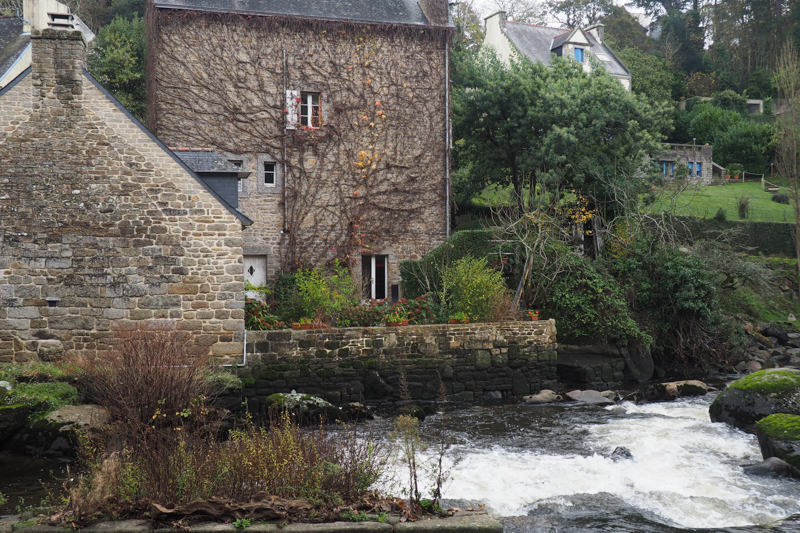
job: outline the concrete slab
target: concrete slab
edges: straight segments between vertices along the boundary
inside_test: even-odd
[[[287,525],[281,529],[281,533],[390,533],[393,529],[390,524],[378,522],[336,522],[332,523],[308,524],[295,523]]]
[[[470,515],[472,516],[453,517],[442,519],[421,520],[414,522],[406,522],[398,523],[395,527],[395,533],[502,533],[503,528],[501,523],[488,515]]]
[[[149,520],[121,520],[123,521],[102,522],[94,524],[83,529],[84,533],[151,533],[153,529],[152,524]]]

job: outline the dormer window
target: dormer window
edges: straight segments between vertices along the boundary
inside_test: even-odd
[[[575,48],[574,51],[574,56],[577,61],[582,63],[584,60],[584,49],[582,48]]]

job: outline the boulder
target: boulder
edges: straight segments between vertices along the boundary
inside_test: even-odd
[[[76,456],[80,436],[89,434],[108,423],[108,415],[104,409],[96,405],[67,405],[49,413],[42,418],[36,418],[25,427],[19,430],[6,445],[6,449],[19,453],[41,457],[51,457],[56,458]]]
[[[320,398],[308,394],[294,393],[276,393],[269,396],[265,399],[265,405],[267,410],[273,412],[286,410],[295,415],[301,424],[315,424],[320,421],[333,422],[340,419],[340,411],[330,403]]]
[[[600,392],[593,390],[587,390],[583,391],[579,390],[575,390],[566,393],[566,397],[574,401],[601,406],[615,405],[615,402],[603,396]]]
[[[0,406],[0,444],[9,439],[19,430],[24,426],[32,410],[31,407],[23,404],[18,404],[14,405],[6,405]]]
[[[758,421],[769,415],[777,413],[800,414],[800,370],[785,368],[776,368],[757,371],[732,383],[718,395],[709,408],[710,417],[713,422],[725,422],[741,429],[751,430]]]
[[[787,343],[790,339],[786,331],[782,326],[778,325],[771,325],[761,330],[761,334],[767,337],[774,337],[779,343],[783,344]]]
[[[604,397],[610,400],[615,401],[618,399],[618,395],[615,391],[607,390],[606,391],[602,391],[600,394]]]
[[[341,407],[341,419],[347,421],[374,420],[374,414],[369,408],[362,404],[357,402],[350,402]]]
[[[655,384],[648,387],[645,391],[645,398],[649,401],[671,401],[680,397],[699,396],[705,395],[708,390],[708,386],[703,382],[696,380],[685,380],[679,381]]]
[[[628,448],[624,447],[616,447],[610,456],[610,459],[615,462],[622,460],[633,460],[633,454]]]
[[[745,474],[754,476],[780,478],[789,477],[797,477],[798,471],[788,463],[776,457],[771,457],[760,463],[752,465],[747,465],[743,467]]]
[[[758,421],[756,425],[756,432],[761,450],[763,459],[776,458],[785,461],[796,468],[800,468],[800,416],[792,414],[780,413],[767,416]]]
[[[745,363],[744,370],[746,373],[750,373],[758,371],[762,369],[762,364],[756,361],[749,361]]]
[[[525,404],[536,404],[551,403],[560,401],[564,399],[553,391],[553,390],[545,389],[534,395],[523,396],[523,400]]]
[[[417,405],[413,404],[409,404],[403,406],[398,409],[398,415],[404,415],[413,417],[420,421],[424,421],[427,415],[426,411],[421,407]]]

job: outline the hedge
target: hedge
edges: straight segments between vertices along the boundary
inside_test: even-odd
[[[446,242],[435,248],[420,260],[412,261],[400,261],[400,270],[403,286],[403,296],[407,298],[414,298],[440,286],[442,269],[450,263],[469,255],[477,258],[490,256],[498,251],[497,230],[493,229],[459,231],[452,235]]]
[[[766,255],[781,255],[789,257],[795,257],[794,224],[773,222],[737,221],[719,221],[711,218],[705,219],[683,218],[691,234],[692,239],[715,239],[723,231],[734,229],[739,230],[734,243],[733,248],[739,251],[749,251],[753,253],[762,253]]]

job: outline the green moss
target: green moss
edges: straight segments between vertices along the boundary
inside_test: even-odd
[[[40,411],[51,411],[59,408],[65,405],[74,405],[78,403],[78,394],[76,389],[68,384],[60,382],[53,383],[27,383],[19,384],[11,393],[9,397],[12,402],[20,403],[31,406]]]
[[[265,371],[267,372],[263,372],[259,375],[260,379],[269,380],[274,380],[279,379],[279,377],[280,373],[276,371]]]
[[[270,365],[266,365],[265,368],[268,371],[281,372],[286,371],[291,369],[291,366],[288,364],[272,364]]]
[[[749,392],[753,392],[767,394],[782,394],[800,388],[800,373],[788,371],[775,371],[769,372],[762,370],[753,373],[732,383],[730,387]]]
[[[318,377],[330,377],[334,375],[334,370],[332,369],[321,369],[316,372]]]
[[[757,423],[757,427],[766,435],[773,438],[784,440],[800,440],[800,416],[789,414],[780,413],[770,415],[762,419]]]
[[[255,379],[253,378],[245,378],[241,379],[241,382],[244,387],[253,387],[255,384]]]

